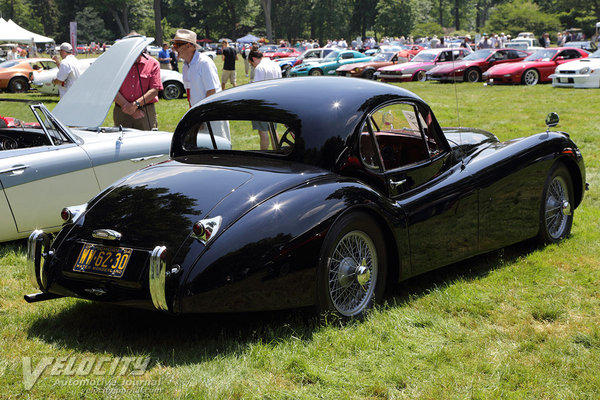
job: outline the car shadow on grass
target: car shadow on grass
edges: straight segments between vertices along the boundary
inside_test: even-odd
[[[280,343],[290,340],[310,341],[314,333],[325,325],[338,325],[340,329],[353,328],[335,319],[319,317],[312,308],[277,311],[246,313],[171,315],[150,310],[144,310],[78,300],[59,299],[54,301],[71,301],[73,305],[64,307],[60,312],[35,319],[28,330],[29,336],[55,345],[60,348],[66,348],[81,352],[92,352],[120,357],[142,354],[150,357],[165,366],[186,365],[210,360],[217,356],[241,354],[253,343]],[[433,289],[450,285],[457,280],[475,280],[485,276],[491,271],[535,251],[539,247],[532,241],[527,241],[433,271],[394,285],[385,298],[386,307],[400,306],[427,294]]]
[[[389,288],[386,297],[387,303],[393,306],[407,303],[416,297],[422,296],[437,288],[442,288],[451,285],[458,280],[467,281],[473,281],[484,277],[494,270],[500,268],[532,253],[540,249],[540,243],[535,239],[530,239],[522,242],[461,261],[411,278]]]

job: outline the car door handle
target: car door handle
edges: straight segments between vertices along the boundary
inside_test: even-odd
[[[407,182],[407,179],[403,179],[398,181],[390,180],[390,185],[395,188],[404,184]]]
[[[29,167],[28,165],[24,165],[20,164],[22,165],[15,165],[11,167],[7,168],[3,170],[0,170],[0,174],[4,174],[9,173],[19,174],[23,173],[25,169]]]
[[[138,162],[145,161],[157,158],[164,156],[164,154],[156,154],[158,155],[154,155],[142,157],[130,159],[130,161],[134,162]]]

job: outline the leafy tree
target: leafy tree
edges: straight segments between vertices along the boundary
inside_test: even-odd
[[[311,38],[318,38],[320,43],[323,44],[329,39],[339,39],[345,37],[351,37],[351,33],[349,30],[349,15],[347,11],[349,8],[351,0],[312,0],[312,5],[310,13],[310,34]]]
[[[496,32],[501,31],[515,35],[523,31],[531,31],[540,34],[546,31],[556,31],[561,26],[557,16],[545,13],[540,10],[538,5],[529,0],[513,0],[511,2],[499,5],[495,10],[491,12],[489,20],[485,27],[485,31]]]
[[[415,0],[380,0],[377,6],[377,16],[375,22],[375,28],[377,32],[385,36],[408,36],[413,29],[416,23],[416,11],[418,7]]]
[[[423,23],[417,24],[411,32],[411,34],[414,38],[425,37],[429,37],[435,35],[439,36],[443,36],[444,32],[442,26],[434,22]]]
[[[97,10],[96,10],[91,7],[86,7],[77,13],[75,17],[77,24],[78,41],[81,43],[86,43],[95,42],[100,43],[105,42],[111,39],[112,35],[110,32],[105,29],[104,21],[100,16]]]
[[[350,21],[350,31],[354,34],[358,33],[361,37],[365,37],[367,30],[371,29],[375,24],[375,19],[377,15],[377,6],[378,0],[353,0],[352,15]]]
[[[310,10],[305,2],[294,0],[280,0],[274,4],[273,10],[272,12],[274,24],[273,26],[276,36],[286,38],[291,44],[294,39],[305,38],[309,35],[307,30],[309,24]]]

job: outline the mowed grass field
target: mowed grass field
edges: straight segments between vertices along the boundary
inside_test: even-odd
[[[571,237],[561,244],[541,248],[527,241],[400,283],[364,321],[345,323],[316,316],[309,309],[262,313],[174,316],[66,298],[34,304],[25,304],[22,295],[34,292],[26,278],[24,242],[0,244],[0,398],[20,399],[27,398],[85,399],[108,398],[283,399],[600,399],[600,207],[599,190],[600,118],[594,106],[600,103],[600,90],[553,89],[550,85],[504,87],[462,83],[457,85],[430,83],[401,84],[429,102],[442,126],[472,126],[489,130],[505,141],[545,130],[544,120],[548,112],[558,112],[562,120],[557,128],[569,132],[584,154],[590,188],[576,213]],[[187,108],[186,99],[158,103],[159,129],[172,131]],[[127,367],[128,357],[150,359],[146,368]],[[241,60],[238,64],[238,82],[246,83]],[[342,78],[350,86],[355,78]],[[39,377],[31,387],[31,374]],[[16,97],[41,98],[34,94]],[[109,113],[106,124],[113,123]]]

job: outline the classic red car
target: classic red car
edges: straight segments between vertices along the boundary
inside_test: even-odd
[[[564,47],[557,47],[538,50],[520,62],[498,65],[491,68],[483,74],[483,78],[488,81],[488,84],[517,84],[534,85],[538,83],[544,83],[553,81],[549,76],[553,73],[558,65],[577,59],[588,57],[589,53],[586,51],[578,48]]]
[[[455,48],[451,49],[443,48],[437,48],[435,49],[429,49],[420,51],[412,60],[406,63],[388,66],[379,68],[375,74],[375,77],[383,82],[396,81],[406,82],[407,81],[426,81],[426,72],[441,63],[451,63],[462,59],[466,56],[471,53],[471,49],[461,48]]]
[[[281,47],[277,48],[272,51],[265,51],[262,55],[271,59],[281,58],[288,57],[299,57],[302,53],[297,50],[298,49],[292,48],[285,47]]]
[[[398,52],[387,52],[377,53],[374,58],[369,61],[342,65],[336,69],[336,73],[341,76],[362,77],[368,79],[374,79],[374,74],[378,68],[400,63],[404,63],[408,61],[408,57],[403,55],[407,53],[403,50]]]
[[[519,62],[532,53],[520,50],[504,48],[505,49],[482,49],[470,54],[463,59],[452,63],[441,64],[433,68],[426,73],[427,80],[446,81],[456,81],[479,82],[482,78],[482,73],[486,71],[493,66],[502,64]]]
[[[426,49],[422,46],[418,45],[402,45],[401,47],[403,51],[407,52],[406,53],[411,55],[410,59],[411,58],[418,54],[420,51]]]

